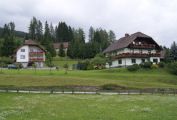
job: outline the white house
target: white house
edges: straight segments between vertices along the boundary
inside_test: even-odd
[[[134,64],[138,64],[149,61],[154,63],[155,64],[160,62],[160,57],[161,49],[159,45],[153,40],[153,38],[140,32],[138,32],[131,35],[127,34],[125,34],[125,36],[121,38],[117,41],[113,43],[107,48],[102,52],[107,56],[105,57],[111,57],[112,61],[112,63],[111,67],[124,67],[129,66]]]
[[[25,40],[25,43],[16,50],[16,61],[17,63],[21,63],[24,68],[31,66],[34,64],[37,66],[35,67],[42,67],[44,66],[45,58],[45,52],[44,48],[40,46],[40,45],[35,42],[31,40]]]

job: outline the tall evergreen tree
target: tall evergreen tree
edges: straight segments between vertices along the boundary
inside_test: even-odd
[[[69,26],[68,31],[68,41],[66,42],[70,42],[74,40],[74,37],[72,28]]]
[[[56,56],[56,53],[54,47],[53,49],[53,44],[50,32],[49,26],[46,20],[45,25],[45,27],[44,38],[42,42],[41,43],[52,56]]]
[[[7,56],[7,57],[12,55],[14,51],[15,47],[15,24],[12,22],[8,23],[10,24],[6,24],[4,25],[3,34],[4,41],[1,49],[1,55],[3,56]]]
[[[36,32],[37,24],[37,20],[34,16],[30,22],[29,31],[29,37],[34,40],[36,40]]]
[[[38,19],[36,26],[36,33],[35,37],[36,35],[35,39],[40,42],[41,40],[42,42],[43,36],[43,29],[42,22],[39,20]]]
[[[55,42],[56,36],[56,34],[53,26],[51,22],[50,27],[50,31],[51,37],[53,42]]]
[[[108,39],[109,43],[113,43],[116,39],[116,35],[115,34],[111,29],[108,34],[109,34],[109,41]]]
[[[68,40],[69,38],[69,31],[68,27],[65,22],[59,22],[57,29],[57,34],[56,32],[57,36],[58,42],[66,42],[70,40]]]
[[[93,42],[94,38],[94,32],[95,32],[93,27],[91,26],[89,30],[89,42]]]
[[[177,60],[177,45],[174,41],[171,46],[170,53],[171,59],[175,61]]]

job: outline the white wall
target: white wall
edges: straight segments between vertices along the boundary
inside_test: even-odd
[[[29,47],[25,45],[26,46],[21,46],[23,47],[19,48],[16,54],[16,62],[28,62],[29,60]],[[21,55],[24,55],[25,57],[23,60],[21,57]],[[21,49],[25,49],[25,52],[22,52]]]
[[[111,67],[124,67],[129,66],[134,64],[135,63],[132,63],[132,59],[136,59],[136,63],[135,64],[140,64],[142,63],[142,59],[145,59],[145,62],[148,62],[148,58],[121,58],[123,59],[119,59],[122,60],[122,64],[118,64],[120,63],[118,62],[120,60],[117,60],[112,61],[112,63]],[[157,59],[158,61],[159,62],[160,62],[160,58],[158,57],[152,57],[151,56],[150,61],[153,62],[153,59]],[[108,68],[108,66],[105,67]]]

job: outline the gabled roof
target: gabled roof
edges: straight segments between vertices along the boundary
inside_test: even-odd
[[[153,40],[155,43],[155,44],[159,45],[152,39],[152,37],[149,36],[145,34],[140,32],[136,32],[136,33],[130,35],[126,35],[126,36],[121,38],[117,41],[116,41],[109,46],[107,47],[109,48],[107,48],[102,52],[105,53],[113,51],[124,48],[128,47],[129,44],[133,42],[136,38],[148,38]]]
[[[31,40],[25,40],[23,44],[24,45],[19,46],[15,51],[16,53],[18,50],[19,49],[25,45],[32,46],[36,46],[43,50],[45,52],[46,52],[45,48],[38,43],[30,39]]]
[[[40,45],[38,43],[30,39],[29,40],[25,40],[25,41],[23,45]]]
[[[69,44],[68,42],[61,42],[57,43],[53,43],[53,45],[55,49],[59,49],[61,45],[62,43],[63,45],[64,50],[66,48],[68,48]]]

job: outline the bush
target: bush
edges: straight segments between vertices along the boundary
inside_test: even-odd
[[[13,62],[13,60],[11,58],[7,57],[1,57],[0,59],[0,63],[3,63],[7,65],[8,64],[12,64]]]
[[[85,60],[83,61],[79,61],[77,65],[77,69],[82,70],[88,70],[88,68],[90,65],[91,64],[89,60]]]
[[[134,64],[132,65],[127,67],[127,70],[130,71],[136,71],[140,69],[138,68],[140,68],[138,64]]]
[[[167,65],[167,67],[168,71],[173,74],[176,75],[177,75],[177,62],[174,62]]]
[[[161,68],[164,68],[165,67],[165,63],[164,62],[160,62],[159,64],[158,62],[158,66]]]
[[[121,88],[122,89],[124,87],[121,87],[115,84],[106,84],[101,87],[103,91],[104,90],[116,90]]]
[[[124,86],[120,86],[116,84],[104,84],[106,85],[102,85],[101,88],[103,90],[117,90],[128,89]]]
[[[150,69],[152,64],[151,62],[147,62],[143,63],[140,65],[142,69],[143,68]]]
[[[156,64],[152,64],[151,67],[151,69],[156,69],[160,67]]]

